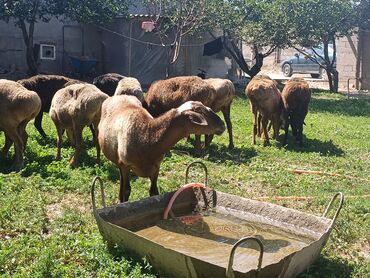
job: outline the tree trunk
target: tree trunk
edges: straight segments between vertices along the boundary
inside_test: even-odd
[[[28,73],[32,76],[37,74],[38,72],[38,66],[37,62],[35,58],[34,51],[33,39],[34,31],[34,21],[29,22],[29,28],[27,32],[26,23],[22,20],[19,21],[19,26],[21,29],[23,37],[26,47],[26,60],[28,68]]]
[[[333,76],[333,86],[334,92],[338,92],[339,90],[339,72],[335,69],[334,68],[332,72]]]
[[[238,47],[237,44],[232,41],[233,40],[228,40],[231,46],[232,47],[229,46],[225,36],[224,35],[223,45],[226,50],[233,58],[235,62],[239,65],[240,69],[250,76],[252,78],[258,74],[260,72],[263,65],[264,55],[260,53],[259,53],[257,48],[254,48],[255,54],[255,64],[250,68],[246,62],[242,52]]]
[[[252,78],[258,74],[260,72],[263,65],[264,56],[260,53],[257,53],[255,56],[256,63],[255,61],[255,63],[249,71],[248,75]]]
[[[37,74],[38,72],[38,65],[35,59],[34,54],[34,48],[33,44],[31,45],[26,45],[26,58],[28,69],[28,74],[32,76]]]
[[[339,82],[339,74],[337,70],[332,68],[332,69],[329,70],[328,68],[327,72],[328,80],[330,91],[334,92],[338,92]]]

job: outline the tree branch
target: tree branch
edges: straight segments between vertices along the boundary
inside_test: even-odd
[[[298,51],[300,53],[306,56],[312,61],[315,63],[319,64],[318,65],[326,70],[327,69],[326,65],[322,64],[315,58],[310,55],[308,55],[310,54],[294,46],[294,49]]]
[[[264,54],[262,54],[264,58],[265,58],[273,53],[277,47],[278,46],[271,46],[269,50]]]

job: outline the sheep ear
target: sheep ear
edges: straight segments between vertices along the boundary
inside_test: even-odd
[[[203,126],[207,126],[208,124],[204,116],[198,113],[191,111],[186,111],[185,113],[189,118],[192,123],[198,125]]]

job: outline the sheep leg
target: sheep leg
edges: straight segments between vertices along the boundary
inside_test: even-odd
[[[202,151],[200,150],[202,149],[201,144],[201,136],[199,135],[195,135],[195,152],[197,155],[201,155]]]
[[[273,127],[273,139],[277,139],[279,135],[280,127],[280,121],[279,116],[276,116],[275,118],[274,116],[271,122]]]
[[[92,125],[90,125],[90,129],[93,131],[94,130],[93,134],[94,134],[93,138],[96,146],[97,156],[97,163],[100,164],[100,155],[101,149],[98,140],[99,131],[98,127],[100,119],[96,119]]]
[[[268,122],[268,118],[264,116],[262,116],[262,126],[264,137],[264,145],[268,145],[270,144],[269,139],[267,128]]]
[[[5,137],[5,143],[0,154],[1,157],[5,158],[7,155],[11,146],[13,143],[13,142],[9,136],[4,131]]]
[[[14,148],[15,152],[13,166],[17,170],[22,168],[23,166],[23,151],[24,147],[22,138],[20,134],[18,132],[18,128],[14,129],[9,130],[7,134],[9,137],[14,143]]]
[[[286,120],[284,126],[284,132],[285,132],[283,141],[282,145],[283,144],[284,147],[287,143],[289,128],[289,122],[290,121]]]
[[[261,128],[262,115],[259,113],[258,112],[257,127],[257,136],[261,138],[262,135]]]
[[[297,128],[297,123],[295,117],[289,116],[291,123],[292,133],[294,137],[297,137],[298,127]]]
[[[268,133],[270,131],[272,126],[272,122],[270,121],[268,125]]]
[[[228,132],[229,138],[229,144],[228,148],[230,149],[232,149],[234,148],[233,137],[232,129],[232,125],[230,117],[230,106],[228,106],[221,110],[223,114],[226,124]],[[212,140],[211,138],[211,140],[210,143]]]
[[[209,148],[210,145],[213,139],[214,135],[205,135],[205,147],[208,148]]]
[[[256,143],[257,126],[259,122],[257,118],[258,116],[258,112],[256,107],[252,104],[253,121],[253,128],[252,139],[252,143],[253,145],[256,144]]]
[[[27,144],[28,136],[27,131],[26,133],[26,128],[28,121],[23,121],[18,127],[18,131],[21,136],[24,147],[24,148],[23,152],[25,149]]]
[[[60,125],[59,123],[55,122],[56,127],[57,131],[57,151],[56,160],[60,160],[61,159],[61,155],[62,139],[64,131]]]
[[[296,140],[299,146],[299,147],[303,147],[303,123],[300,123],[298,126],[297,131],[297,135]]]
[[[157,185],[157,181],[159,172],[159,170],[158,168],[158,172],[154,173],[150,178],[151,182],[151,184],[149,192],[150,196],[158,195],[159,193]]]
[[[43,112],[42,109],[36,117],[35,116],[34,125],[35,127],[43,138],[47,138],[47,136],[42,127],[42,120],[43,116]]]
[[[93,137],[93,141],[95,142],[97,137],[95,130],[98,125],[95,125],[95,123],[90,125],[89,126],[89,127],[91,131]]]
[[[66,129],[67,136],[71,144],[71,146],[75,147],[76,144],[75,141],[74,135],[72,130],[70,129]],[[63,132],[64,134],[64,129]]]
[[[120,184],[119,197],[119,201],[122,203],[129,200],[130,192],[131,194],[131,189],[129,177],[129,169],[123,166],[119,166],[120,174]]]
[[[72,158],[69,163],[71,167],[75,167],[77,164],[81,154],[82,146],[82,129],[83,128],[74,126],[73,131],[73,135],[75,143],[75,152]]]

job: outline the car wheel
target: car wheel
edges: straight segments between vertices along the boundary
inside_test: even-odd
[[[317,74],[311,74],[311,77],[314,78],[322,78],[323,69],[320,67],[319,69],[319,73]]]
[[[286,77],[291,77],[292,75],[292,69],[290,65],[291,64],[285,63],[287,64],[284,64],[282,68],[283,74]]]

